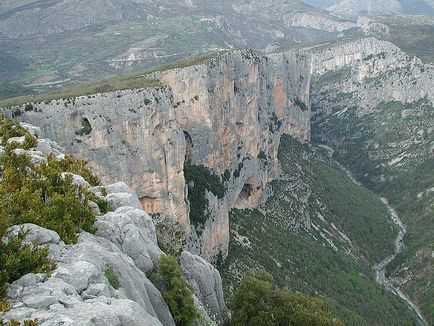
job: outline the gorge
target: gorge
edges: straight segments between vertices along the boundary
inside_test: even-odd
[[[324,296],[334,302],[347,321],[362,324],[375,323],[375,317],[364,319],[364,309],[338,299],[358,290],[332,291],[310,285],[299,270],[307,269],[305,260],[294,263],[280,252],[269,252],[274,263],[261,261],[254,253],[262,241],[261,229],[246,225],[254,221],[270,232],[270,250],[276,248],[278,239],[289,250],[294,254],[317,241],[319,249],[305,251],[318,259],[325,256],[324,265],[329,266],[327,273],[348,277],[342,284],[350,284],[356,289],[367,288],[384,302],[385,307],[376,318],[394,318],[387,315],[387,308],[398,314],[402,303],[376,286],[371,265],[393,252],[398,229],[390,220],[390,214],[375,194],[355,184],[314,144],[325,143],[336,151],[333,158],[353,172],[356,179],[379,195],[384,192],[374,183],[392,179],[383,168],[380,173],[372,173],[379,165],[364,167],[360,155],[369,162],[383,159],[392,168],[408,157],[420,164],[432,162],[432,154],[425,148],[434,148],[432,128],[422,126],[422,135],[413,128],[420,126],[420,112],[426,113],[425,119],[431,119],[433,111],[433,69],[416,58],[411,58],[393,44],[370,37],[329,43],[278,53],[259,55],[249,50],[223,51],[206,60],[169,69],[143,73],[143,84],[153,81],[151,86],[101,92],[74,97],[59,97],[38,102],[9,103],[1,112],[19,121],[37,126],[43,137],[54,140],[68,152],[88,160],[92,169],[106,184],[123,181],[137,194],[140,205],[148,214],[176,220],[186,232],[188,251],[216,264],[220,257],[227,260],[220,268],[228,295],[244,270],[256,267],[264,267],[284,273],[280,281],[302,291]],[[432,231],[426,229],[422,234],[427,241],[413,250],[412,243],[391,265],[391,270],[405,280],[399,285],[429,321],[433,287],[429,280],[432,273],[430,256]],[[381,109],[389,103],[398,103],[399,114],[412,123],[409,134],[389,135],[384,139],[364,136],[382,129],[393,131],[393,125],[380,125],[372,131],[364,123],[385,113]],[[207,167],[204,196],[207,206],[199,213],[201,220],[192,220],[192,211],[197,208],[189,194],[200,185],[185,179],[187,168],[199,175],[201,167]],[[339,205],[339,195],[356,207],[372,204],[379,214],[378,220],[371,220],[361,212],[352,212]],[[415,219],[406,214],[409,234],[420,230],[430,215]],[[422,193],[423,208],[429,210],[432,193],[417,186],[415,195]],[[411,311],[402,311],[402,324],[411,324]],[[321,273],[312,266],[312,280]],[[291,273],[304,282],[289,279]],[[420,255],[429,263],[420,263]],[[334,258],[342,265],[332,265]],[[421,290],[418,284],[428,284]],[[373,241],[364,243],[366,237]]]

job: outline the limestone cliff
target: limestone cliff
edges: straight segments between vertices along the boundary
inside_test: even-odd
[[[232,207],[252,207],[256,205],[266,184],[278,175],[277,153],[281,133],[293,135],[304,141],[310,138],[309,82],[310,60],[306,55],[295,52],[288,52],[259,57],[249,51],[239,50],[221,54],[210,60],[196,65],[154,73],[152,77],[158,77],[164,86],[157,88],[126,90],[34,104],[34,110],[24,112],[16,118],[22,121],[30,121],[41,128],[43,135],[57,141],[69,152],[89,159],[94,171],[107,183],[121,180],[130,185],[137,194],[144,209],[151,214],[159,213],[176,219],[184,225],[190,236],[189,249],[200,254],[206,259],[210,259],[221,250],[226,254],[229,237],[228,209]],[[222,200],[209,193],[208,219],[201,227],[200,236],[190,224],[187,196],[188,189],[184,179],[184,164],[186,159],[197,165],[204,165],[220,177],[228,190]],[[222,180],[225,173],[230,176]]]
[[[357,103],[360,115],[371,111],[383,102],[398,101],[404,103],[413,103],[425,97],[430,101],[434,102],[434,95],[432,91],[434,84],[434,71],[432,66],[426,65],[417,57],[410,57],[394,44],[371,37],[354,41],[320,46],[316,48],[308,50],[312,55],[313,90],[312,99],[317,107],[321,107],[321,110],[327,110],[342,102],[349,104]]]

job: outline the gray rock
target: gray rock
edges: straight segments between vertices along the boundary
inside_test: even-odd
[[[110,297],[110,290],[108,285],[103,283],[94,283],[96,284],[91,284],[82,294],[81,296],[84,300],[93,298],[101,296]]]
[[[23,136],[21,137],[12,137],[7,140],[7,144],[17,143],[22,145],[24,143],[25,139],[25,137]]]
[[[71,176],[72,178],[72,183],[78,186],[81,186],[85,188],[89,188],[90,186],[90,185],[82,176],[67,172],[64,172],[60,174],[62,178],[66,178],[67,176]]]
[[[108,194],[105,198],[107,201],[110,209],[115,210],[120,207],[129,206],[137,208],[142,210],[142,207],[138,199],[136,194],[123,182],[112,184],[106,187],[107,193]]]
[[[37,137],[43,134],[40,128],[27,123],[21,122],[20,121],[20,126],[23,128],[32,135],[32,136]]]
[[[165,326],[175,326],[175,323],[167,305],[162,295],[154,285],[149,280],[145,280],[145,286],[147,290],[149,298],[157,316],[161,323]]]
[[[96,224],[98,229],[97,234],[108,239],[113,243],[117,245],[120,250],[127,254],[142,271],[146,273],[154,269],[158,262],[162,251],[158,248],[154,224],[150,216],[142,210],[132,207],[122,207],[113,212],[109,212],[98,220]]]
[[[16,235],[22,231],[27,232],[25,239],[26,242],[32,244],[36,246],[40,245],[53,244],[60,244],[62,243],[58,234],[54,231],[46,229],[34,224],[27,223],[25,224],[12,226],[9,230],[9,234]]]
[[[48,139],[38,139],[38,144],[36,148],[39,151],[46,155],[51,154],[55,155],[56,156],[60,154],[62,154],[63,150],[56,142]]]
[[[85,233],[80,234],[78,243],[70,246],[64,246],[59,239],[58,235],[48,230],[32,225],[24,225],[29,232],[28,238],[33,239],[39,244],[52,242],[53,246],[62,247],[61,254],[57,260],[57,267],[49,278],[45,279],[43,275],[27,275],[13,283],[9,289],[9,299],[13,307],[11,311],[5,315],[5,319],[16,318],[20,320],[27,318],[38,319],[41,325],[55,325],[59,322],[74,325],[92,324],[139,325],[174,325],[173,319],[167,306],[158,290],[150,283],[145,274],[135,264],[133,259],[121,251],[122,246],[118,247],[106,238]],[[143,242],[138,247],[152,246],[156,248],[155,229],[149,224],[150,218],[143,211],[130,207],[117,210],[116,217],[121,224],[122,218],[127,221],[125,227],[132,230],[140,228],[134,232],[141,235],[135,240]],[[104,274],[108,266],[113,269],[119,280],[120,287],[117,291],[110,286]],[[106,234],[116,234],[120,225],[105,223]],[[116,230],[111,232],[108,229],[111,224]],[[26,306],[29,310],[23,309],[22,303]]]
[[[24,287],[33,286],[37,284],[46,280],[47,279],[47,275],[45,274],[35,274],[29,273],[31,274],[27,274],[22,277],[13,284]]]
[[[47,295],[29,295],[27,296],[23,296],[22,301],[27,307],[36,309],[40,309],[47,308],[52,305],[58,302],[57,298],[53,296]]]
[[[222,281],[219,272],[209,263],[202,258],[196,255],[194,255],[186,251],[184,251],[181,256],[181,265],[187,280],[192,287],[196,296],[206,309],[212,319],[222,324],[226,316],[226,310],[222,287]]]
[[[68,284],[72,285],[76,290],[79,294],[83,291],[88,287],[90,283],[95,281],[99,279],[101,272],[94,264],[84,261],[78,261],[73,263],[62,266],[55,271],[52,276],[55,277],[60,278]]]

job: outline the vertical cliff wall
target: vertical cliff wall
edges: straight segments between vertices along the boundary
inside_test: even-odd
[[[97,174],[106,182],[123,180],[136,191],[145,210],[149,213],[159,213],[174,218],[184,225],[190,235],[189,248],[207,259],[214,257],[220,250],[226,253],[229,237],[228,209],[232,207],[254,207],[260,199],[266,183],[277,176],[279,170],[277,154],[281,133],[293,135],[304,141],[310,138],[310,106],[309,102],[310,60],[307,55],[291,52],[259,57],[247,50],[225,52],[201,64],[154,73],[164,86],[157,88],[137,89],[98,94],[35,104],[33,111],[24,111],[17,119],[30,122],[40,127],[44,135],[59,142],[67,151],[88,159]],[[227,190],[221,199],[207,191],[208,205],[205,222],[200,225],[191,225],[189,219],[188,187],[184,177],[184,165],[187,159],[191,164],[207,166],[218,177]]]

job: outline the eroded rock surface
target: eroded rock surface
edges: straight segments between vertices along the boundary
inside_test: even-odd
[[[150,214],[160,213],[175,219],[183,224],[187,232],[192,234],[189,248],[207,259],[211,259],[220,251],[226,254],[229,239],[228,209],[232,207],[255,207],[266,184],[278,175],[277,151],[281,133],[288,133],[304,141],[310,138],[309,83],[310,59],[302,53],[288,52],[259,57],[249,51],[241,50],[221,54],[207,62],[192,66],[163,71],[154,74],[165,86],[156,88],[127,90],[35,104],[36,110],[23,113],[19,119],[31,122],[39,127],[43,135],[58,142],[69,152],[88,159],[94,171],[106,184],[122,180],[131,187],[138,196],[142,207]],[[204,165],[218,175],[229,174],[229,179],[225,181],[228,190],[223,199],[210,199],[209,215],[200,236],[191,231],[187,201],[187,189],[184,177],[184,164],[187,159],[198,165]],[[112,207],[116,207],[131,199],[129,194],[121,195],[117,193],[109,202]]]

